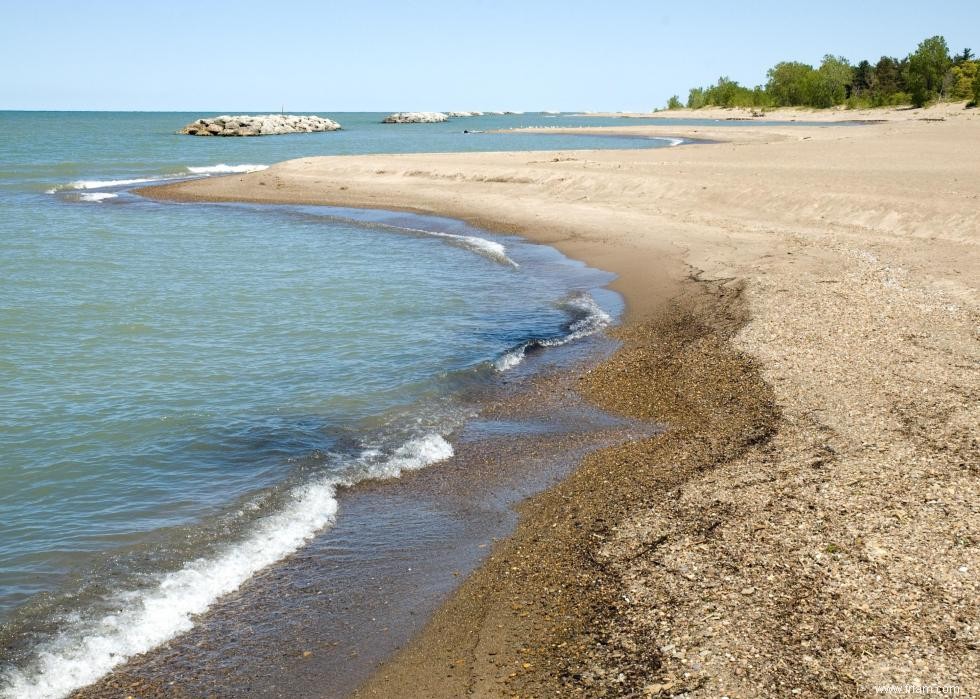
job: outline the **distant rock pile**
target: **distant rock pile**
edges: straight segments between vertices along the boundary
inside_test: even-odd
[[[341,125],[333,120],[316,116],[305,116],[271,114],[267,115],[256,115],[222,116],[198,119],[177,132],[177,133],[200,136],[253,136],[332,131],[341,129]]]
[[[447,116],[453,118],[470,117],[483,116],[485,113],[478,111],[450,111],[446,112]]]
[[[398,112],[390,115],[383,119],[382,123],[394,124],[411,123],[435,123],[448,121],[449,115],[439,112]]]

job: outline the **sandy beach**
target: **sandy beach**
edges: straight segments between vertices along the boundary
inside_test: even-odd
[[[190,181],[141,190],[142,195],[171,200],[327,204],[436,213],[548,244],[620,277],[612,286],[627,299],[627,321],[613,332],[623,346],[613,358],[578,378],[579,390],[603,409],[667,425],[664,434],[593,454],[563,483],[521,504],[518,529],[465,581],[420,634],[358,691],[361,696],[461,696],[866,696],[887,685],[958,687],[964,697],[980,691],[980,541],[978,320],[980,265],[980,113],[959,109],[890,111],[884,122],[862,126],[628,126],[573,131],[715,141],[653,150],[428,154],[300,158],[249,174]],[[844,119],[880,119],[844,111]]]

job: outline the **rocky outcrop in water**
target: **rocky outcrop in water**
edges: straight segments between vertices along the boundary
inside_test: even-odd
[[[457,118],[468,117],[483,116],[483,112],[477,111],[450,111],[445,114],[451,118]]]
[[[398,112],[390,115],[384,119],[382,123],[396,124],[403,123],[435,123],[447,121],[449,117],[445,113],[437,112]]]
[[[333,120],[316,116],[305,116],[271,114],[253,116],[249,115],[225,116],[198,119],[177,132],[177,133],[200,136],[254,136],[333,131],[341,129],[341,125]]]

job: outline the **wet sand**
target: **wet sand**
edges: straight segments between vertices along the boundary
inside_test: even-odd
[[[618,343],[598,335],[548,352],[532,352],[517,369],[465,391],[463,401],[480,410],[452,439],[456,453],[450,459],[392,480],[362,482],[338,492],[341,514],[336,524],[312,539],[301,551],[259,572],[233,594],[223,597],[196,620],[195,628],[158,648],[133,658],[97,683],[72,694],[75,699],[144,698],[347,696],[369,678],[378,665],[410,641],[462,580],[487,557],[494,542],[513,533],[517,518],[513,505],[552,486],[573,471],[585,455],[600,448],[652,435],[661,429],[646,421],[626,420],[603,412],[574,392],[575,378],[612,352]]]
[[[980,119],[972,111],[938,122],[909,119],[863,127],[614,127],[628,133],[716,139],[725,143],[658,150],[299,158],[258,173],[153,188],[144,194],[178,200],[236,200],[393,208],[447,215],[556,246],[567,254],[621,275],[614,286],[628,299],[627,323],[616,332],[624,346],[613,358],[582,377],[579,391],[605,409],[667,425],[664,434],[598,452],[559,485],[522,503],[516,535],[500,542],[415,639],[359,689],[360,696],[479,696],[645,695],[650,696],[862,696],[887,683],[955,687],[968,696],[977,690],[980,585],[978,451],[980,385],[977,341],[980,215]]]

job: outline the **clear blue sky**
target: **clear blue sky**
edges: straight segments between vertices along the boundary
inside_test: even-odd
[[[315,111],[458,109],[646,110],[663,104],[672,93],[686,96],[688,87],[712,82],[722,73],[749,85],[763,83],[766,69],[782,59],[818,62],[824,53],[842,54],[853,60],[889,55],[904,56],[928,35],[943,34],[955,52],[969,45],[980,53],[980,4],[976,0],[925,2],[863,0],[694,2],[623,1],[591,2],[512,1],[348,0],[344,2],[217,0],[25,2],[4,1],[0,5],[0,109],[260,110]]]

